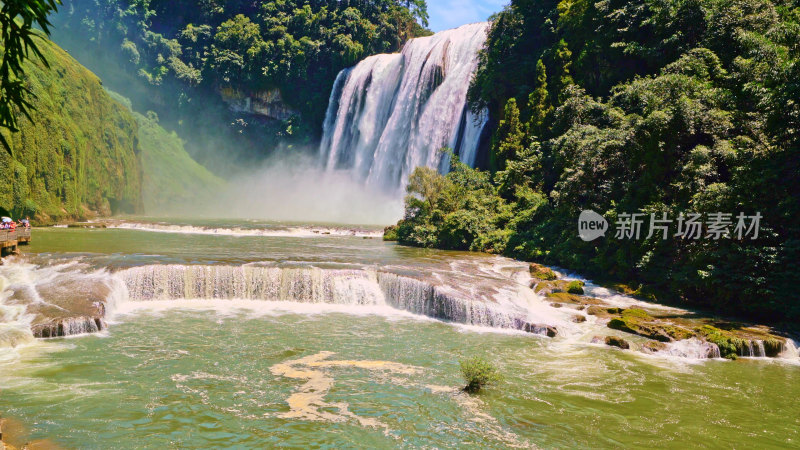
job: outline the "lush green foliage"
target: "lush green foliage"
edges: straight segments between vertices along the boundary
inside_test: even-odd
[[[33,106],[28,98],[32,93],[27,87],[24,80],[24,62],[32,52],[46,67],[47,63],[35,40],[41,38],[33,28],[35,23],[47,36],[50,24],[46,16],[56,9],[59,2],[55,0],[5,0],[0,5],[0,47],[3,51],[0,67],[0,126],[14,132],[18,131],[17,112],[31,120],[30,110]],[[0,142],[10,154],[11,148],[4,136],[0,133]]]
[[[573,294],[583,295],[584,293],[584,282],[575,280],[568,283],[566,288],[568,293]]]
[[[516,257],[556,264],[599,277],[644,285],[662,301],[679,302],[768,319],[797,319],[800,315],[795,290],[800,278],[800,37],[800,7],[789,0],[646,0],[642,2],[566,0],[515,0],[495,19],[470,95],[476,106],[488,106],[497,124],[492,142],[491,174],[457,170],[459,179],[480,180],[478,191],[465,195],[483,207],[457,197],[447,203],[456,184],[450,175],[439,180],[428,173],[426,184],[435,188],[432,194],[412,183],[400,240],[405,243],[501,252]],[[613,224],[621,213],[666,213],[674,220],[682,213],[762,213],[759,239],[694,240],[649,238],[618,240],[612,234],[589,244],[578,239],[577,215],[587,208],[602,214]],[[472,223],[484,225],[460,234],[456,245],[446,240],[448,217],[456,218],[460,228]]]
[[[437,247],[460,250],[489,250],[502,251],[502,245],[508,238],[503,230],[510,217],[510,211],[501,198],[497,197],[497,189],[491,182],[488,173],[473,170],[456,160],[448,176],[441,176],[436,170],[425,167],[417,168],[411,176],[406,199],[405,219],[398,224],[397,235],[401,244],[428,247]]]
[[[107,215],[116,212],[137,212],[141,210],[141,169],[137,152],[137,125],[130,113],[106,93],[97,77],[52,43],[43,41],[39,46],[40,53],[49,63],[49,69],[40,61],[27,61],[24,66],[26,87],[35,97],[29,119],[20,117],[17,133],[2,132],[13,150],[13,156],[4,153],[0,154],[0,172],[4,181],[0,186],[0,205],[16,217],[31,216],[39,223],[68,218],[81,218],[97,214]]]
[[[153,111],[144,115],[131,111],[138,125],[138,145],[142,169],[142,197],[145,213],[150,214],[173,214],[177,212],[187,214],[198,208],[226,187],[226,182],[210,173],[207,169],[191,158],[184,148],[184,142],[173,132],[168,132],[159,125],[157,116]],[[109,93],[114,99],[131,109],[130,100],[110,91]]]
[[[69,0],[56,19],[55,39],[110,84],[112,88],[131,98],[136,110],[156,110],[164,123],[189,140],[192,148],[206,156],[220,153],[220,146],[229,154],[242,147],[246,153],[262,155],[265,150],[286,141],[293,145],[310,144],[319,133],[332,86],[338,72],[371,54],[395,51],[409,38],[426,32],[418,23],[428,21],[425,0],[348,0],[333,2],[314,0],[231,1],[163,0]],[[280,107],[298,114],[286,120],[265,122],[263,117],[229,113],[227,105],[222,102],[221,91],[241,97],[267,93],[279,99]]]
[[[467,384],[464,389],[469,392],[476,392],[485,387],[502,381],[503,377],[493,365],[481,357],[478,356],[459,361],[462,374]]]

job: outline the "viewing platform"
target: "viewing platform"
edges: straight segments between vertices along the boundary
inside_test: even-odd
[[[0,256],[5,256],[16,253],[19,245],[26,245],[30,243],[31,239],[31,228],[20,228],[14,231],[6,230],[0,230]]]

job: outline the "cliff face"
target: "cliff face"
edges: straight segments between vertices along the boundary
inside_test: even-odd
[[[286,105],[279,90],[275,89],[266,91],[259,91],[247,94],[229,87],[219,89],[220,96],[228,105],[230,110],[237,113],[242,113],[260,116],[269,120],[278,120],[282,121],[287,120],[294,116],[300,116],[299,112]]]
[[[2,131],[13,148],[13,158],[4,151],[0,152],[0,205],[17,217],[28,215],[42,222],[123,212],[130,213],[141,212],[141,169],[137,147],[138,125],[131,113],[106,93],[97,77],[53,43],[41,42],[40,47],[50,65],[49,71],[40,61],[27,61],[26,66],[26,82],[36,98],[31,101],[37,109],[32,114],[33,123],[24,118],[20,122],[20,132],[12,134]]]

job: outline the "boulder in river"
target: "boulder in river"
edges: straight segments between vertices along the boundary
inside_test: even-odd
[[[647,338],[665,342],[687,339],[696,336],[694,332],[688,329],[670,323],[657,320],[641,309],[626,309],[617,317],[610,320],[608,324],[609,328],[642,336]]]
[[[625,339],[615,336],[608,336],[604,338],[604,343],[609,346],[617,347],[621,349],[629,349],[630,345]]]
[[[523,329],[527,332],[535,334],[545,335],[551,338],[557,336],[558,333],[556,328],[552,326],[547,325],[535,324],[526,323]]]
[[[530,275],[534,278],[538,280],[543,280],[547,281],[551,280],[555,280],[557,277],[553,270],[545,266],[535,263],[531,263],[529,267]]]

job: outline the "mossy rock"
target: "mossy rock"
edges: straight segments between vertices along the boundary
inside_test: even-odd
[[[599,299],[588,297],[581,296],[565,292],[556,292],[554,293],[550,293],[546,295],[546,298],[554,302],[570,304],[581,305],[597,305],[603,302]]]
[[[567,293],[573,294],[584,295],[584,290],[585,282],[576,280],[568,283],[566,287]]]
[[[560,303],[582,304],[582,297],[564,292],[556,292],[554,293],[549,293],[546,295],[546,299]]]
[[[620,316],[609,321],[608,326],[609,328],[642,336],[662,342],[668,342],[687,339],[696,335],[692,331],[675,325],[658,321],[651,316],[646,311],[639,309],[627,309],[622,312]]]
[[[587,312],[588,315],[594,315],[603,318],[614,317],[620,315],[624,309],[620,308],[607,307],[600,305],[594,305],[588,307]]]
[[[533,278],[547,281],[556,280],[557,276],[553,270],[549,268],[539,264],[531,263],[529,267],[530,274]]]
[[[535,292],[542,295],[546,295],[551,293],[566,292],[568,282],[564,280],[551,280],[549,281],[541,281],[533,283],[533,288]]]
[[[604,341],[606,345],[620,348],[621,349],[629,349],[630,345],[627,341],[619,337],[615,336],[607,336]]]
[[[650,340],[652,341],[648,341],[642,345],[641,350],[647,353],[654,353],[666,349],[666,345],[664,342],[656,341]]]
[[[573,315],[572,320],[573,323],[583,323],[587,320],[585,316],[575,314],[577,315]]]
[[[695,330],[709,342],[715,344],[719,348],[721,357],[729,359],[736,359],[744,347],[747,344],[745,340],[736,337],[731,333],[709,325],[705,325]]]
[[[720,355],[725,358],[731,359],[735,359],[739,356],[750,354],[750,347],[756,348],[758,346],[757,341],[762,343],[764,351],[764,356],[771,357],[777,357],[784,349],[785,343],[782,339],[771,335],[758,335],[764,339],[755,339],[747,333],[752,331],[739,329],[730,331],[721,329],[710,325],[705,325],[695,330],[709,342],[716,344],[720,351]]]
[[[784,351],[785,347],[785,342],[775,339],[768,339],[763,341],[766,357],[777,357]]]

